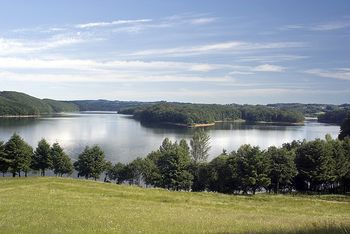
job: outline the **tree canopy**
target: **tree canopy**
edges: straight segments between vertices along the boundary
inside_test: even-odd
[[[101,173],[105,170],[106,166],[105,156],[103,150],[98,146],[96,145],[92,147],[86,146],[83,152],[78,156],[78,160],[74,163],[74,167],[77,172],[78,170],[78,176],[82,176],[88,179],[89,178],[97,179],[99,178]]]

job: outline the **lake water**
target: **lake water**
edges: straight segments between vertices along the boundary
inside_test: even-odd
[[[0,141],[7,141],[15,131],[19,134],[30,144],[35,147],[40,139],[44,137],[51,143],[58,142],[74,160],[85,146],[97,144],[102,147],[106,154],[106,158],[114,163],[119,162],[129,162],[138,157],[143,157],[153,150],[157,149],[165,137],[175,140],[179,140],[182,138],[189,140],[193,133],[194,129],[158,125],[144,125],[128,116],[114,113],[84,113],[62,114],[56,116],[35,118],[19,119],[0,119]],[[268,124],[221,123],[207,129],[211,138],[211,143],[210,158],[217,156],[225,148],[228,152],[238,149],[240,145],[248,143],[253,145],[257,145],[264,149],[272,145],[280,146],[282,143],[305,139],[310,140],[317,138],[324,138],[325,134],[329,134],[333,137],[337,137],[339,130],[339,126],[319,123],[314,120],[307,120],[303,126],[284,126]]]

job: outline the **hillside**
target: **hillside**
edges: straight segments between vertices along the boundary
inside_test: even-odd
[[[100,99],[98,100],[83,100],[67,101],[67,103],[70,103],[75,105],[78,106],[79,110],[82,111],[119,111],[127,108],[131,108],[138,107],[149,103],[144,102],[124,101],[117,101],[104,100]]]
[[[73,104],[69,103],[63,102],[47,99],[40,99],[23,93],[11,91],[4,91],[0,93],[0,116],[9,116],[14,115],[12,116],[27,115],[33,115],[48,114],[56,112],[66,112],[77,111],[78,107]]]
[[[346,196],[302,196],[276,195],[237,196],[209,193],[172,192],[160,189],[144,189],[136,187],[73,179],[59,178],[37,178],[33,177],[16,179],[10,178],[0,178],[0,233],[348,233],[350,229],[350,198]]]
[[[218,121],[232,121],[242,119],[251,122],[269,122],[292,123],[304,122],[304,117],[301,113],[292,111],[278,109],[261,105],[240,105],[234,104],[230,105],[208,104],[175,103],[162,102],[149,106],[144,106],[127,109],[120,112],[120,113],[133,114],[135,118],[143,122],[160,123],[168,123],[181,124],[191,126],[199,124],[209,124]]]
[[[79,111],[79,107],[73,103],[63,101],[59,101],[50,99],[43,99],[44,102],[50,105],[54,112],[74,112]]]

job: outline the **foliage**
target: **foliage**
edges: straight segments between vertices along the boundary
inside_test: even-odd
[[[228,121],[242,119],[249,121],[283,122],[289,122],[293,123],[305,120],[302,114],[298,112],[288,111],[272,108],[260,105],[252,106],[254,105],[228,105],[206,104],[171,103],[162,102],[152,105],[146,105],[119,112],[122,113],[133,114],[135,118],[139,119],[143,122],[164,123],[172,123],[189,125],[207,123],[212,123],[215,121]]]
[[[350,137],[350,113],[347,118],[344,120],[342,124],[341,123],[340,133],[338,137],[341,140],[345,138],[346,137]]]
[[[12,136],[9,140],[5,145],[5,152],[6,162],[9,168],[9,170],[12,174],[14,178],[17,174],[21,177],[21,171],[23,171],[27,177],[27,174],[30,169],[33,152],[33,151],[32,147],[27,144],[19,135],[15,133]]]
[[[79,111],[79,107],[75,104],[70,102],[64,101],[60,101],[49,99],[43,99],[43,101],[49,105],[54,110],[52,111],[57,113],[62,112],[75,112]]]
[[[126,167],[123,163],[117,162],[113,167],[109,169],[107,173],[108,177],[110,180],[114,180],[119,184],[123,183],[124,181],[128,179],[127,176],[127,171]]]
[[[65,174],[69,175],[72,174],[73,170],[73,166],[70,158],[64,151],[61,146],[57,143],[54,143],[51,148],[50,153],[52,158],[53,166],[53,170],[55,174],[61,176],[61,177]]]
[[[324,104],[312,104],[292,103],[277,103],[275,104],[269,104],[266,106],[272,107],[278,109],[291,111],[303,113],[306,116],[312,117],[316,117],[321,113],[327,111],[332,111],[344,106],[345,108],[346,106],[347,105],[342,105],[336,106],[338,105]]]
[[[105,156],[103,150],[98,146],[96,145],[91,148],[88,146],[86,146],[83,152],[78,156],[78,160],[74,163],[74,167],[77,172],[78,172],[78,176],[82,176],[86,178],[87,179],[92,178],[96,179],[95,180],[99,178],[101,173],[105,170],[106,166]]]
[[[32,163],[32,169],[35,170],[41,170],[41,175],[44,176],[45,176],[45,170],[50,169],[53,167],[53,163],[52,161],[50,149],[50,145],[48,143],[45,139],[41,139],[43,140],[39,141],[38,146],[35,151],[33,156]]]
[[[296,152],[296,165],[298,169],[299,177],[304,184],[303,187],[306,187],[308,190],[315,191],[321,190],[331,182],[333,182],[335,178],[334,173],[334,161],[332,157],[332,150],[329,144],[328,144],[323,140],[317,139],[314,141],[306,142],[299,147]]]
[[[6,156],[5,150],[5,146],[3,142],[1,140],[0,143],[0,171],[3,175],[3,177],[8,170],[9,166],[9,160]]]
[[[207,132],[203,129],[199,129],[194,132],[194,133],[192,138],[190,142],[191,148],[191,157],[194,163],[206,162],[209,155],[210,145],[209,146],[210,137]]]
[[[350,114],[350,107],[346,107],[348,108],[343,108],[341,109],[337,108],[333,110],[328,111],[323,114],[318,116],[318,120],[319,122],[328,123],[342,124],[345,120]]]
[[[118,111],[130,108],[138,107],[143,105],[147,105],[149,103],[144,102],[124,101],[115,101],[103,100],[99,99],[101,100],[84,100],[68,101],[65,103],[69,103],[74,105],[78,107],[80,111]]]
[[[258,189],[262,187],[267,188],[270,184],[272,180],[268,177],[269,171],[269,167],[267,157],[266,158],[258,146],[252,147],[249,145],[242,145],[237,151],[232,153],[233,157],[237,157],[237,172],[240,182],[239,182],[244,194],[250,191],[254,194]]]
[[[54,112],[71,111],[77,111],[78,109],[76,105],[69,103],[52,100],[46,99],[42,100],[28,95],[23,93],[10,91],[4,91],[0,93],[0,116],[15,115],[32,115],[49,114]]]
[[[269,161],[269,177],[271,180],[271,186],[276,194],[281,189],[283,190],[287,188],[291,190],[293,182],[293,178],[297,175],[297,170],[294,162],[295,158],[295,155],[293,151],[290,151],[285,148],[278,148],[273,146],[268,148],[266,155]]]

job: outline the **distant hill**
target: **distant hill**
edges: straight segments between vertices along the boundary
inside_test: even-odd
[[[13,115],[17,116],[22,115],[33,115],[48,114],[58,112],[65,112],[78,111],[79,109],[77,106],[71,103],[62,102],[48,99],[39,99],[29,95],[23,93],[11,91],[4,91],[0,93],[0,116],[9,116]]]
[[[44,102],[50,105],[54,112],[75,112],[80,110],[78,106],[73,103],[65,101],[60,101],[49,99],[43,99]]]
[[[64,101],[59,101],[51,99],[41,99],[28,95],[24,93],[12,91],[2,91],[0,94],[0,116],[16,116],[35,115],[56,113],[63,112],[90,111],[120,111],[125,109],[148,105],[153,104],[146,102],[123,101],[95,100],[86,100]]]
[[[100,99],[98,100],[83,100],[67,101],[67,103],[70,103],[75,105],[78,106],[79,110],[82,111],[120,111],[125,109],[137,107],[149,104],[153,104],[151,103],[144,102],[128,101],[121,101],[115,100],[117,101],[104,100]]]
[[[124,110],[120,112],[126,114],[131,114],[142,122],[157,123],[167,123],[190,126],[197,126],[205,124],[214,124],[214,122],[223,121],[227,121],[244,120],[250,122],[268,122],[291,123],[299,123],[304,121],[304,117],[302,113],[293,111],[282,110],[261,105],[236,105],[202,104],[180,103],[172,103],[162,102],[149,106],[143,106]]]
[[[331,104],[313,104],[291,103],[280,103],[264,105],[240,105],[236,104],[222,105],[199,104],[172,102],[165,102],[161,101],[157,102],[121,101],[115,100],[113,101],[100,99],[98,100],[85,100],[59,101],[51,99],[40,99],[20,92],[10,91],[2,91],[0,94],[0,116],[18,116],[47,114],[63,112],[90,111],[116,111],[126,114],[131,114],[144,120],[157,122],[161,121],[170,122],[176,122],[188,124],[193,122],[196,123],[205,123],[217,120],[227,120],[244,119],[248,121],[287,122],[297,122],[302,121],[303,116],[310,117],[318,117],[319,122],[333,123],[337,124],[341,123],[350,112],[350,104],[335,105]]]

